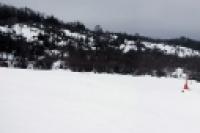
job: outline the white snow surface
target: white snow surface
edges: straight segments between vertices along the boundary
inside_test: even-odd
[[[163,78],[158,78],[147,76],[138,77],[117,75],[85,73],[78,73],[61,70],[47,71],[20,70],[14,69],[0,68],[0,80],[1,84],[0,91],[0,132],[3,133],[199,133],[200,131],[199,125],[200,121],[200,107],[199,103],[200,99],[200,84],[194,81],[189,81],[190,91],[183,93],[181,91],[184,83],[184,79]]]

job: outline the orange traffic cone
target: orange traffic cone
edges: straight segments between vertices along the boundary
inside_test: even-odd
[[[186,92],[184,91],[189,90],[188,83],[188,81],[187,78],[183,88],[182,92]]]

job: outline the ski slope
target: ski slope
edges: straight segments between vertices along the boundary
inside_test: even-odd
[[[16,69],[0,68],[0,81],[1,85],[0,90],[0,133],[200,133],[200,124],[200,84],[194,81],[189,81],[189,86],[191,91],[184,93],[180,93],[184,83],[184,79],[164,78],[158,78],[147,76],[142,76],[138,77],[106,74],[78,73],[61,70],[46,71],[20,70]]]

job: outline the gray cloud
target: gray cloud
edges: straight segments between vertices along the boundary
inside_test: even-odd
[[[104,29],[120,32],[126,32],[134,34],[134,33],[138,32],[143,35],[147,35],[153,37],[159,37],[163,38],[178,37],[183,35],[200,40],[200,7],[199,9],[200,1],[198,0],[0,0],[2,2],[6,4],[10,4],[15,6],[20,7],[26,6],[45,13],[45,14],[54,15],[61,19],[65,21],[74,21],[79,20],[85,23],[89,28],[93,28],[97,24],[103,25]]]

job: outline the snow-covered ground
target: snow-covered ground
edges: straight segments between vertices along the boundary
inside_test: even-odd
[[[158,78],[147,76],[142,76],[138,77],[117,75],[85,73],[78,73],[60,70],[46,71],[20,70],[14,69],[0,68],[0,133],[199,133],[200,129],[199,125],[200,121],[200,84],[194,81],[189,81],[189,85],[191,91],[184,93],[180,93],[184,83],[184,79],[162,78]]]

